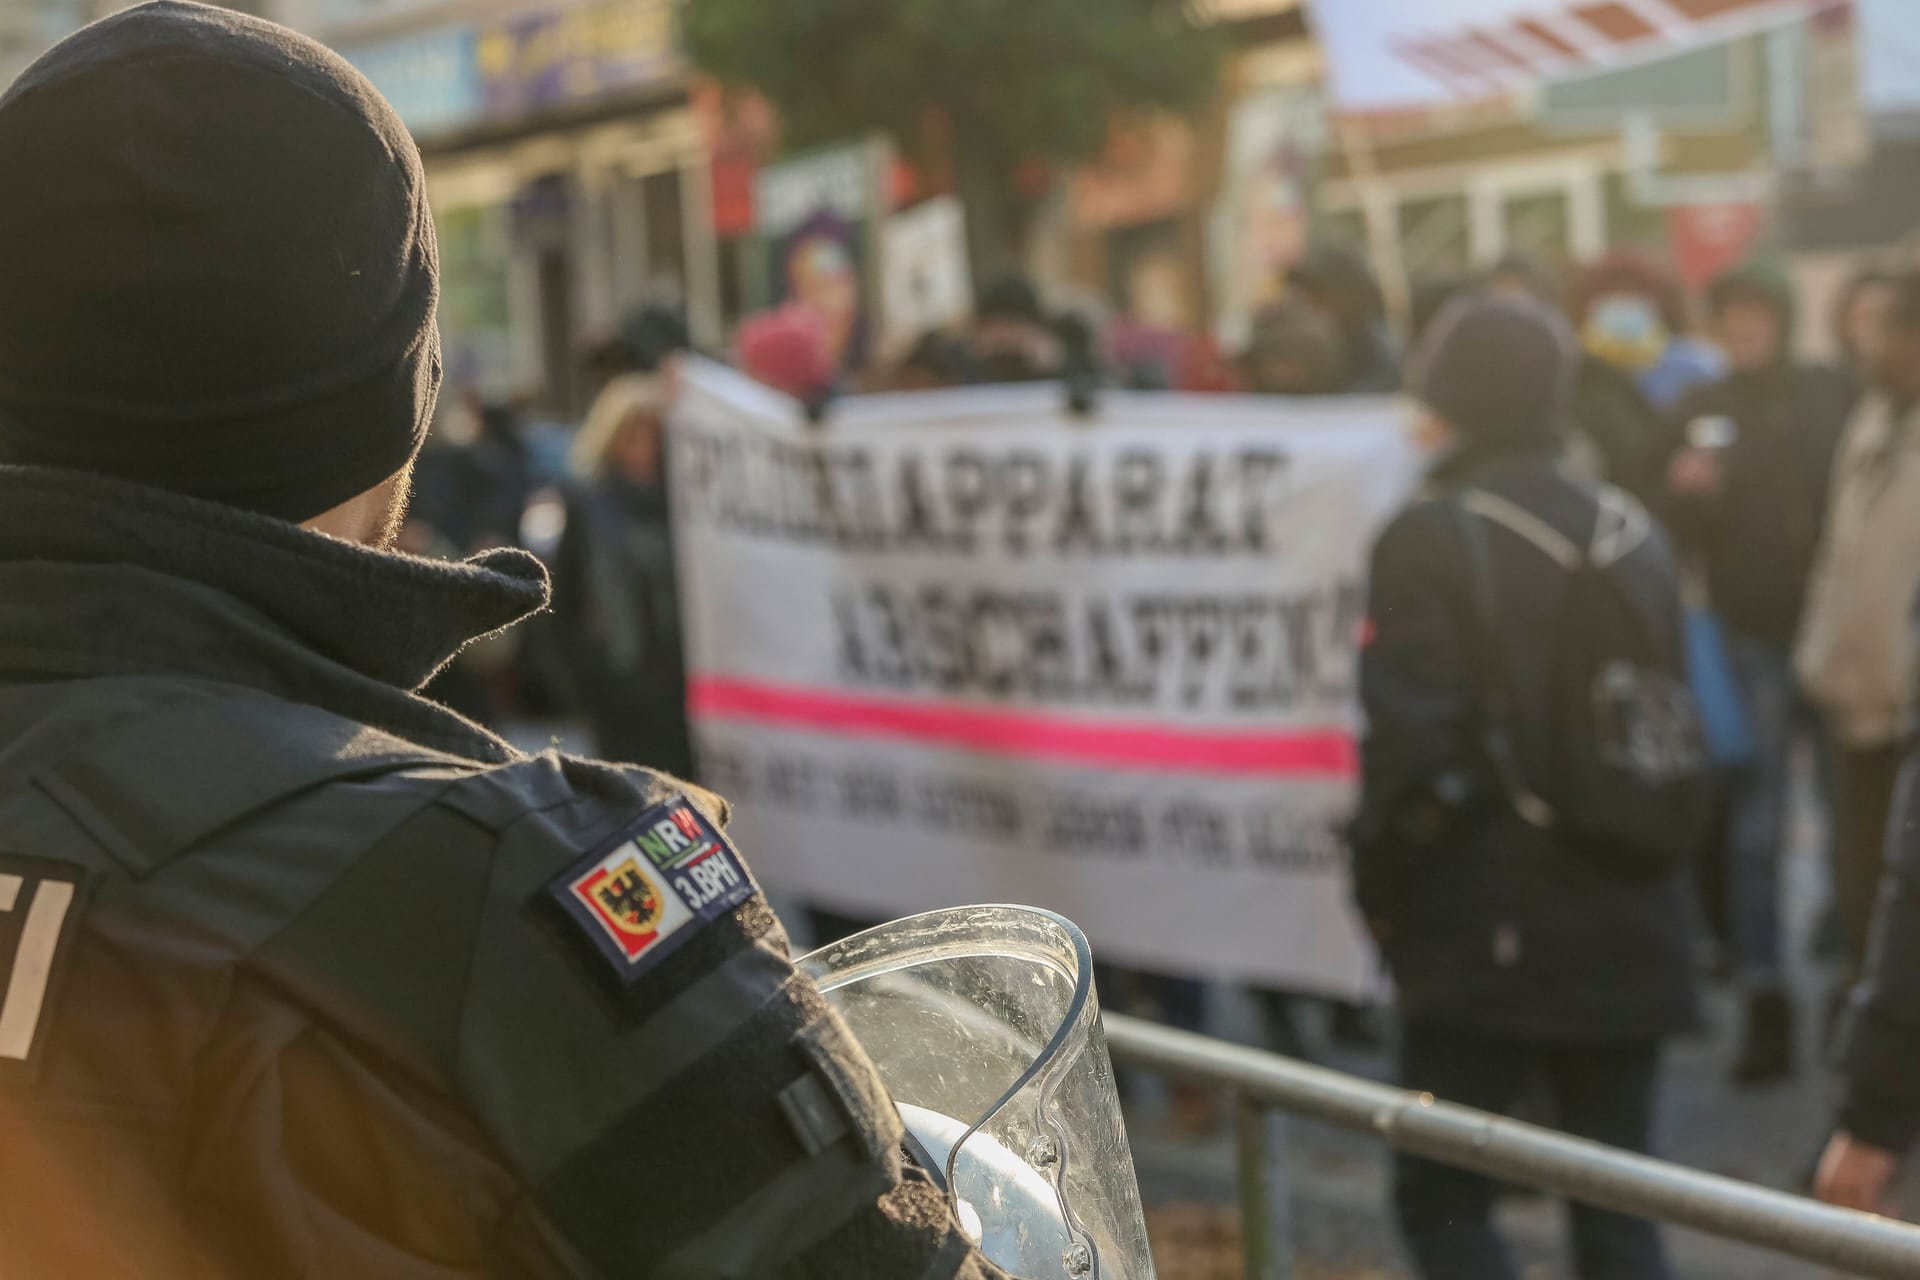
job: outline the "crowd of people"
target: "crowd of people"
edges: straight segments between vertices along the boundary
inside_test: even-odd
[[[1920,1107],[1888,1056],[1920,1022],[1920,972],[1869,975],[1868,951],[1913,695],[1911,613],[1920,570],[1920,449],[1906,429],[1920,395],[1920,273],[1869,267],[1847,283],[1830,318],[1832,364],[1796,358],[1802,321],[1788,274],[1764,257],[1727,271],[1695,298],[1649,257],[1622,251],[1563,275],[1516,256],[1473,276],[1419,283],[1398,338],[1364,258],[1331,246],[1309,253],[1231,355],[1202,340],[1049,313],[1033,283],[1012,274],[988,282],[966,331],[928,333],[891,368],[856,376],[834,368],[822,326],[797,304],[748,318],[732,353],[743,370],[818,410],[846,391],[1051,380],[1084,397],[1100,386],[1306,396],[1410,394],[1429,471],[1421,499],[1383,535],[1372,562],[1372,641],[1363,658],[1366,792],[1354,833],[1357,894],[1396,976],[1400,1073],[1408,1084],[1496,1110],[1533,1097],[1559,1126],[1632,1149],[1651,1143],[1660,1043],[1696,1025],[1703,976],[1732,984],[1743,1020],[1728,1078],[1738,1088],[1766,1087],[1797,1073],[1808,1020],[1819,1044],[1836,1045],[1857,987],[1852,1083],[1823,1190],[1864,1206],[1885,1187],[1881,1156],[1911,1142]],[[651,309],[593,354],[600,394],[571,444],[494,406],[466,406],[472,426],[423,459],[413,543],[465,552],[518,541],[556,564],[556,612],[508,661],[483,649],[441,677],[441,694],[485,719],[530,707],[583,717],[603,754],[684,773],[697,771],[676,686],[682,673],[662,458],[668,359],[687,339],[670,312]],[[1581,754],[1604,757],[1603,727],[1565,695],[1568,611],[1586,607],[1578,573],[1607,529],[1619,545],[1604,568],[1638,604],[1642,666],[1667,667],[1694,710],[1699,776],[1687,811],[1659,809],[1692,840],[1683,857],[1611,858],[1527,809],[1578,792]],[[1509,1274],[1487,1220],[1494,1189],[1477,1176],[1405,1159],[1396,1199],[1412,1249],[1430,1277]],[[1797,1009],[1788,984],[1782,871],[1795,795],[1810,792],[1826,808],[1831,892],[1818,942],[1831,991],[1823,1008]],[[1583,1277],[1664,1275],[1657,1237],[1642,1224],[1584,1211],[1573,1222]],[[1117,970],[1102,977],[1114,1001],[1196,1028],[1207,1018],[1199,984]],[[1261,992],[1270,1042],[1291,1053],[1314,1050],[1300,1023],[1306,996]],[[1465,493],[1491,512],[1483,560],[1447,528]],[[1337,1006],[1323,1023],[1347,1046],[1382,1041],[1369,1010]],[[1176,1124],[1204,1129],[1213,1119],[1204,1094],[1176,1091]],[[1515,764],[1502,773],[1485,728],[1498,717]],[[1889,957],[1920,946],[1918,921],[1882,945]],[[1478,574],[1497,586],[1482,612],[1471,609]],[[814,928],[836,933],[859,923],[820,913]]]

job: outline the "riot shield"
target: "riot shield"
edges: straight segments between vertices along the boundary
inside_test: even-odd
[[[1021,1280],[1154,1280],[1141,1203],[1097,1005],[1087,940],[1074,924],[1048,911],[1014,906],[980,906],[933,912],[887,923],[816,951],[797,962],[839,1011],[880,1069],[927,1166],[946,1189],[960,1220],[991,1260]]]

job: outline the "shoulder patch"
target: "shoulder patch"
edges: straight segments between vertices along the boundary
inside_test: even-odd
[[[633,981],[699,932],[704,925],[731,912],[754,894],[756,888],[733,849],[714,824],[686,796],[678,795],[645,811],[620,834],[568,867],[545,890],[624,980]]]

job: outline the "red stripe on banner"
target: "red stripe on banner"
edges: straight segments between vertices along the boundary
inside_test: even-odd
[[[689,681],[688,708],[697,716],[843,735],[913,740],[927,745],[1125,769],[1265,775],[1356,776],[1359,769],[1353,735],[1337,728],[1278,732],[1178,729],[1156,724],[1117,722],[981,708],[962,704],[888,699],[714,677],[699,677]]]

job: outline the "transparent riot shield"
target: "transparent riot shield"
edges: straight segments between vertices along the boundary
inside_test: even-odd
[[[1095,995],[1087,939],[1073,923],[1048,911],[1014,906],[980,906],[927,913],[885,924],[816,951],[797,962],[847,1021],[881,1071],[929,1170],[945,1185],[960,1220],[992,1261],[1021,1280],[1154,1280],[1143,1214]]]

